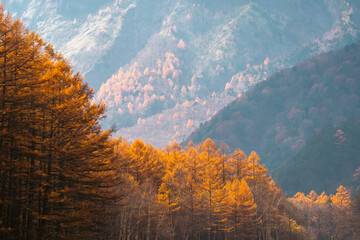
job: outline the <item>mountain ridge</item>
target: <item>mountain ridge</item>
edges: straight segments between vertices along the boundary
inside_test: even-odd
[[[231,149],[240,148],[249,153],[253,150],[259,152],[268,168],[272,171],[290,157],[301,149],[314,130],[318,131],[325,125],[330,124],[337,126],[350,117],[355,117],[360,114],[359,79],[360,68],[356,66],[360,61],[360,41],[341,50],[327,53],[298,64],[294,67],[283,70],[273,75],[266,80],[260,83],[219,112],[209,121],[204,124],[186,140],[196,143],[200,142],[209,137],[219,144],[223,142],[227,143]]]
[[[265,2],[258,0],[240,2],[236,1],[227,1],[221,4],[215,1],[198,1],[182,0],[177,2],[165,0],[152,2],[141,0],[108,0],[100,2],[46,0],[4,0],[7,9],[25,21],[31,29],[38,32],[49,41],[71,61],[75,70],[85,75],[85,80],[96,89],[96,101],[104,101],[108,107],[107,114],[108,118],[102,121],[103,126],[107,128],[115,124],[119,130],[117,136],[122,135],[130,140],[141,138],[158,146],[162,147],[175,140],[180,141],[186,138],[195,128],[256,83],[265,79],[271,74],[323,52],[338,49],[357,40],[359,36],[360,20],[356,13],[360,10],[355,0],[326,0],[313,2],[273,1]],[[121,87],[122,82],[130,80],[124,75],[131,74],[134,69],[142,74],[131,78],[133,82],[131,90]],[[188,109],[190,105],[197,105],[196,114]],[[154,119],[160,119],[166,126],[153,123]],[[150,73],[145,76],[146,68]]]

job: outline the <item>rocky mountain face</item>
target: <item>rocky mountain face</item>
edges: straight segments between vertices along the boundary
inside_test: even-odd
[[[266,79],[269,75],[311,57],[327,51],[338,49],[357,40],[360,34],[360,7],[357,0],[335,0],[303,1],[273,0],[269,1],[255,0],[241,1],[229,0],[220,2],[213,0],[159,0],[155,1],[141,0],[106,0],[102,1],[90,0],[7,0],[2,2],[10,12],[27,23],[30,29],[38,32],[66,56],[76,69],[84,75],[86,80],[96,91],[95,101],[104,101],[107,105],[107,117],[103,122],[104,127],[117,126],[118,130],[117,134],[132,140],[140,138],[157,146],[161,147],[175,140],[182,141],[203,122],[210,119],[218,111],[255,84]]]

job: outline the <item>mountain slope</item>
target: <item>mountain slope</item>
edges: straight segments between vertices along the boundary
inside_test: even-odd
[[[360,167],[360,118],[347,120],[347,121],[336,127],[329,126],[324,128],[319,132],[314,134],[306,143],[304,147],[301,151],[288,161],[275,172],[274,176],[276,180],[290,196],[298,192],[308,192],[313,189],[317,192],[335,192],[339,184],[346,186],[351,186],[353,182],[353,175],[358,167]]]
[[[311,6],[306,6],[304,12],[296,14],[295,9],[298,5],[288,2],[281,7],[275,6],[269,7],[260,3],[244,4],[224,4],[223,9],[217,9],[209,3],[199,3],[192,6],[190,2],[182,1],[174,7],[163,25],[161,31],[153,35],[148,44],[130,64],[121,69],[100,88],[97,98],[104,99],[110,105],[109,116],[120,127],[119,134],[131,139],[138,136],[158,146],[162,146],[174,140],[182,140],[204,121],[210,118],[213,114],[256,83],[263,80],[271,73],[309,57],[337,46],[356,38],[349,29],[356,29],[342,21],[330,13],[325,3],[315,3]],[[306,22],[302,17],[310,13],[310,7],[317,11],[316,18]],[[338,19],[339,25],[334,22],[327,26],[333,19]],[[323,34],[315,33],[323,28]]]
[[[74,66],[96,90],[96,101],[103,101],[108,105],[107,118],[103,122],[104,128],[115,124],[119,129],[119,134],[131,139],[140,138],[161,147],[174,140],[181,141],[203,122],[211,117],[219,110],[256,83],[265,79],[271,74],[305,59],[330,50],[338,49],[359,39],[360,33],[359,5],[353,0],[288,1],[280,0],[225,1],[220,3],[212,0],[204,1],[183,0],[179,1],[163,0],[156,1],[138,0],[73,1],[67,0],[7,0],[3,2],[8,10],[22,18],[28,25],[54,44],[55,48],[61,50]]]
[[[336,126],[340,124],[349,117],[357,117],[360,113],[360,41],[341,50],[324,54],[301,63],[292,68],[287,69],[273,75],[265,81],[260,83],[226,107],[213,117],[211,121],[204,124],[187,139],[198,143],[209,137],[219,144],[224,141],[233,149],[239,147],[248,153],[253,149],[263,158],[263,162],[272,170],[301,149],[314,130],[318,131],[324,126],[330,124]]]

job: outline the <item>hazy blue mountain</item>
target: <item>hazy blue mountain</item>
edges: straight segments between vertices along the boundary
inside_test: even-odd
[[[302,149],[307,139],[315,132],[327,125],[337,126],[350,117],[360,116],[360,42],[340,50],[321,55],[275,74],[257,85],[216,114],[210,121],[200,126],[188,139],[198,143],[209,137],[219,144],[225,141],[232,149],[239,148],[248,153],[253,150],[258,152],[266,166],[273,170]]]
[[[108,107],[107,118],[103,123],[106,128],[115,123],[119,129],[118,134],[130,139],[141,138],[160,147],[174,140],[181,141],[203,122],[211,118],[214,114],[256,83],[264,80],[271,74],[311,57],[330,50],[338,49],[359,39],[360,20],[359,15],[360,8],[357,0],[334,0],[304,1],[274,0],[267,1],[257,0],[240,1],[190,0],[159,0],[155,1],[143,0],[107,0],[103,1],[87,0],[7,0],[3,2],[8,10],[25,21],[31,29],[39,33],[65,55],[96,91],[95,101],[105,101]]]
[[[352,186],[356,169],[360,167],[360,118],[348,120],[337,127],[327,126],[322,129],[318,133],[314,133],[312,137],[307,141],[303,149],[292,158],[287,161],[280,168],[276,170],[274,175],[276,182],[280,184],[285,191],[291,196],[297,192],[303,192],[307,193],[313,190],[319,193],[325,191],[328,193],[336,193],[336,190],[339,185]]]

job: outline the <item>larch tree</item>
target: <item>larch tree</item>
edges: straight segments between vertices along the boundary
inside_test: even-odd
[[[211,139],[207,139],[198,146],[198,150],[199,154],[198,156],[200,168],[199,169],[199,187],[202,193],[203,199],[203,208],[202,210],[205,214],[204,220],[204,225],[210,236],[211,232],[216,231],[217,215],[217,210],[221,196],[221,190],[223,186],[222,176],[222,172],[221,155],[220,151],[215,144]]]
[[[260,162],[260,158],[257,153],[253,151],[248,158],[246,167],[242,171],[242,175],[249,185],[251,189],[255,199],[255,203],[257,204],[257,214],[261,221],[261,225],[257,231],[258,235],[258,238],[271,239],[271,237],[274,233],[274,227],[276,224],[276,219],[278,207],[284,200],[284,198],[281,191],[271,178],[267,173],[267,169]]]
[[[346,188],[341,185],[337,188],[337,194],[331,197],[331,201],[336,205],[342,207],[351,205],[350,204],[350,193]]]
[[[239,149],[236,149],[233,154],[231,154],[228,160],[228,166],[231,177],[234,178],[234,177],[238,179],[239,180],[243,177],[242,172],[242,171],[247,165],[247,157],[244,152]]]
[[[255,239],[257,235],[256,233],[257,225],[259,225],[260,221],[256,213],[257,210],[251,190],[244,179],[240,180],[236,179],[232,181],[228,181],[224,187],[224,197],[222,201],[221,208],[224,215],[223,222],[225,222],[224,227],[224,231],[228,233],[229,239]]]
[[[135,180],[141,183],[145,182],[148,179],[154,180],[158,182],[162,175],[163,170],[164,166],[160,159],[159,155],[162,155],[155,148],[150,145],[146,145],[142,140],[136,139],[131,145],[129,152],[130,152],[130,159],[133,161],[129,165],[129,169],[130,173],[134,176]]]

